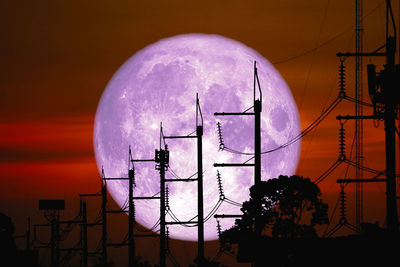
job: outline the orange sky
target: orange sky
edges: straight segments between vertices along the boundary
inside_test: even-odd
[[[93,123],[97,104],[108,81],[121,64],[138,50],[162,38],[178,34],[195,32],[220,34],[242,42],[258,51],[273,63],[301,54],[339,34],[344,33],[319,49],[292,60],[275,65],[290,86],[300,110],[302,129],[314,120],[325,106],[337,97],[337,69],[339,61],[334,54],[338,52],[354,51],[354,1],[320,1],[316,0],[248,1],[230,0],[210,1],[30,1],[5,1],[0,10],[0,210],[11,216],[29,212],[17,203],[35,203],[40,198],[55,198],[76,199],[79,193],[96,192],[99,188],[99,178],[95,163],[92,142]],[[297,173],[315,179],[337,159],[338,152],[337,135],[339,124],[335,119],[336,115],[352,114],[354,108],[352,103],[343,103],[311,134],[303,139],[301,161]],[[369,0],[364,2],[364,14],[376,10],[365,18],[365,50],[370,52],[384,43],[385,25],[385,1]],[[365,121],[365,163],[368,167],[384,170],[384,138],[383,123],[376,129],[371,121]],[[384,184],[365,186],[366,220],[384,222],[384,206],[376,208],[376,203],[384,203]],[[335,181],[343,177],[345,168],[341,168],[319,185],[330,205],[334,206],[339,188]],[[353,96],[354,58],[346,61],[348,94]],[[350,120],[346,123],[347,135],[347,151],[350,151],[354,123]],[[366,58],[365,63],[383,64],[382,60]],[[399,14],[397,0],[394,4],[395,15]],[[365,101],[370,101],[365,87]],[[350,168],[349,176],[354,175],[354,169]],[[370,110],[365,107],[365,114],[371,114]],[[347,186],[350,193],[353,186]]]

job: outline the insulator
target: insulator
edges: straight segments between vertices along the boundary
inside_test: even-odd
[[[219,150],[224,150],[225,148],[224,141],[223,143],[222,131],[220,122],[217,122],[217,128],[219,140]]]
[[[341,127],[339,129],[339,158],[342,159],[342,160],[346,158],[345,153],[345,130],[342,123],[341,122]]]
[[[169,210],[170,206],[169,208],[169,190],[168,186],[166,186],[165,195],[165,206],[166,210]]]
[[[221,226],[219,220],[216,220],[217,224],[217,230],[220,246],[220,250],[223,250],[224,248],[224,243],[221,238],[222,230],[221,231]]]
[[[134,187],[136,187],[135,178],[135,171],[133,167],[131,167],[133,168],[128,170],[128,175],[129,179],[132,179],[132,183]]]
[[[220,237],[222,232],[221,229],[220,223],[219,220],[216,220],[217,224],[217,228],[218,236]]]
[[[134,202],[132,200],[132,208],[133,214],[133,218],[134,224],[136,222],[135,217],[136,219],[136,211]]]
[[[170,228],[166,227],[166,250],[169,251],[170,251],[169,242],[169,229]]]
[[[217,171],[217,179],[219,192],[220,198],[221,200],[225,199],[225,197],[223,192],[222,181],[221,176],[218,170]]]
[[[340,198],[341,210],[341,217],[343,220],[346,216],[346,193],[344,192],[344,188],[345,187],[341,186]]]
[[[339,67],[339,95],[340,97],[344,97],[345,95],[345,67],[342,60],[341,59],[341,63]]]

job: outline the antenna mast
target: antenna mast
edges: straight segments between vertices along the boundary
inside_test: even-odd
[[[363,49],[363,0],[356,0],[355,6],[356,8],[356,40],[355,49],[356,53],[355,60],[355,116],[356,116],[355,123],[355,149],[356,147],[355,161],[358,166],[363,166],[363,118],[362,120],[363,112],[363,86],[362,82],[363,78],[363,55],[362,57]],[[357,181],[355,185],[356,211],[355,209],[355,224],[358,229],[363,219],[363,183],[359,182],[363,179],[363,172],[360,167],[355,169],[355,178]]]

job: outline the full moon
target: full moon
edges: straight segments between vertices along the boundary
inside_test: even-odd
[[[252,112],[253,100],[254,62],[257,62],[258,75],[262,91],[261,136],[261,151],[268,151],[286,143],[300,133],[300,126],[298,110],[288,85],[270,62],[253,49],[237,41],[217,35],[201,34],[185,34],[163,39],[140,50],[125,62],[113,76],[103,93],[97,109],[94,128],[94,151],[99,170],[104,167],[105,177],[128,177],[128,150],[131,145],[133,159],[154,159],[156,150],[160,145],[160,121],[165,135],[188,135],[196,131],[196,92],[198,96],[204,121],[203,148],[204,217],[208,218],[204,225],[206,241],[218,239],[217,224],[213,216],[208,216],[221,198],[217,178],[217,169],[221,176],[223,194],[229,201],[223,201],[215,214],[241,214],[239,204],[249,199],[249,189],[254,182],[253,167],[213,167],[213,163],[235,163],[252,162],[251,155],[254,151],[254,116],[233,116],[215,117],[214,112]],[[197,139],[166,139],[170,155],[169,168],[165,175],[167,179],[196,177],[197,167]],[[197,220],[197,182],[170,182],[168,186],[168,205],[178,221]],[[287,147],[262,155],[262,179],[266,180],[281,175],[293,175],[297,168],[301,143],[295,142]],[[160,178],[153,162],[135,162],[136,169],[134,196],[160,196]],[[143,226],[156,232],[159,230],[159,199],[153,200],[135,200],[136,221]],[[128,182],[124,180],[109,180],[107,184],[109,192],[121,208],[126,206],[128,194]],[[197,241],[197,227],[193,225],[169,225],[170,238],[190,241]],[[243,153],[233,153],[226,150],[219,150],[220,142],[216,122],[220,122],[224,146]],[[234,219],[219,219],[223,231],[234,224]],[[172,215],[166,214],[166,221],[173,221]]]

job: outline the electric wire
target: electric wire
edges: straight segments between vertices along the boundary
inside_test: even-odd
[[[296,59],[311,53],[325,46],[334,41],[349,31],[353,29],[354,29],[355,25],[353,23],[352,25],[346,28],[342,31],[323,42],[310,49],[304,51],[298,54],[278,61],[273,62],[271,63],[275,65],[285,63]],[[387,1],[382,1],[362,18],[364,19],[368,17],[376,11],[382,5]]]
[[[175,178],[178,179],[186,180],[190,180],[192,178],[196,175],[197,175],[198,172],[196,172],[190,176],[186,178],[183,178],[176,174],[176,172],[172,170],[170,166],[167,171]],[[203,171],[203,175],[205,172],[206,171]]]
[[[307,144],[305,148],[304,153],[300,153],[302,154],[300,160],[299,159],[298,169],[301,169],[300,165],[301,166],[302,166],[304,161],[306,160],[308,152],[316,134],[317,130],[315,130],[311,135]],[[333,82],[330,88],[328,96],[325,101],[322,110],[321,108],[321,112],[324,112],[328,103],[329,100],[335,87],[334,84],[335,86],[334,80],[331,81]]]
[[[304,86],[300,99],[299,106],[299,110],[301,110],[302,109],[303,101],[305,95],[308,88],[309,83],[311,74],[315,60],[316,52],[318,50],[314,50],[312,54],[311,61],[310,65],[308,69]],[[317,39],[315,45],[319,45],[318,44],[320,41],[321,34],[322,34],[326,19],[330,2],[330,0],[327,0],[326,6],[324,10],[324,13],[321,25],[318,32]]]
[[[175,222],[179,223],[179,225],[186,227],[194,227],[198,226],[198,223],[189,225],[186,224],[175,215],[171,209],[168,209],[167,212]],[[223,201],[220,199],[219,199],[216,204],[211,210],[204,218],[203,221],[203,223],[207,222],[217,211],[221,205]],[[197,217],[197,215],[195,216],[189,220],[189,222],[193,220]]]
[[[340,197],[339,194],[335,205],[333,209],[327,225],[322,236],[325,237],[328,232],[328,230],[335,214],[338,206],[339,204]]]
[[[381,171],[377,170],[358,164],[357,163],[347,159],[345,159],[345,162],[349,164],[354,167],[355,167],[364,171],[370,172],[375,174],[380,175],[384,172],[386,171]]]
[[[296,142],[305,136],[318,126],[336,107],[343,99],[343,97],[338,96],[328,107],[328,108],[321,113],[314,122],[313,122],[299,134],[287,142],[279,146],[269,150],[261,152],[262,155],[274,152],[281,149],[285,148]],[[254,153],[243,152],[232,149],[228,147],[224,146],[225,147],[221,150],[225,150],[232,153],[244,155],[254,155]]]
[[[140,232],[150,232],[155,230],[160,224],[160,219],[158,219],[156,223],[149,229],[145,230],[145,229],[140,227],[140,225],[136,225],[138,226],[137,229]]]
[[[242,207],[242,204],[237,202],[225,197],[224,200],[226,202],[232,205],[239,206],[237,207]]]
[[[204,219],[204,222],[207,222],[217,211],[221,205],[222,203],[224,201],[220,199],[214,207]]]
[[[360,104],[366,106],[370,107],[374,107],[374,105],[370,103],[365,102],[360,100],[357,100],[354,98],[346,95],[344,98],[349,101]]]
[[[327,177],[344,161],[341,160],[336,160],[335,163],[334,163],[324,172],[314,181],[315,184],[319,184],[321,182]]]
[[[170,260],[174,267],[180,267],[179,262],[177,260],[170,251],[168,252],[167,252],[166,256],[167,254],[167,256]]]
[[[212,217],[218,210],[222,204],[223,202],[240,207],[242,207],[242,204],[239,203],[228,198],[222,197],[224,198],[220,198],[211,210],[204,218],[203,223],[207,222],[208,220],[212,218]],[[181,220],[177,217],[171,209],[168,209],[167,212],[175,222],[179,223],[179,225],[186,227],[195,227],[199,224],[187,225]],[[193,220],[193,219],[197,217],[197,214],[196,216],[189,220],[189,222]]]

